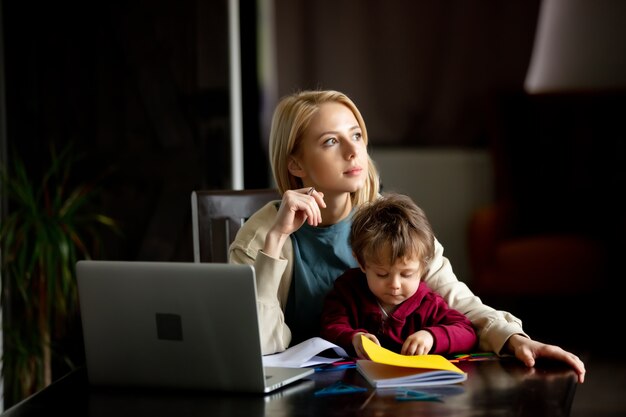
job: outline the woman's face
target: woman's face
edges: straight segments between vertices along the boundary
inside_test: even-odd
[[[322,104],[304,134],[297,155],[293,155],[289,165],[291,173],[301,178],[305,187],[314,187],[327,195],[357,191],[364,186],[367,176],[368,162],[366,145],[362,137],[361,129],[352,111],[343,104],[332,102]]]

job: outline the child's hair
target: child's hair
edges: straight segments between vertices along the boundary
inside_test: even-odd
[[[304,133],[312,119],[319,109],[320,105],[330,102],[341,103],[351,110],[357,120],[362,134],[362,139],[367,147],[368,137],[365,123],[358,109],[351,99],[341,92],[330,90],[312,90],[298,92],[282,98],[276,108],[272,119],[269,144],[271,163],[274,179],[281,194],[290,189],[297,189],[303,186],[301,179],[292,175],[288,168],[289,157],[297,153]],[[363,188],[352,194],[352,203],[356,206],[364,202],[377,199],[379,190],[379,178],[377,170],[368,154],[368,177]]]
[[[405,195],[394,193],[386,193],[374,201],[362,205],[354,212],[349,240],[355,256],[361,266],[365,267],[368,262],[383,263],[387,262],[391,264],[400,259],[419,259],[422,264],[427,265],[434,255],[435,237],[430,223],[422,209],[413,202],[411,198]],[[380,259],[384,254],[389,254],[391,259]],[[424,274],[428,268],[424,267]]]

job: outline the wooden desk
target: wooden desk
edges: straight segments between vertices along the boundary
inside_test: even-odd
[[[459,367],[468,372],[468,380],[461,384],[417,390],[439,394],[440,401],[398,401],[394,390],[373,390],[354,369],[316,373],[308,379],[286,387],[272,394],[262,395],[109,388],[88,386],[85,370],[78,370],[57,381],[45,389],[3,413],[3,417],[52,415],[109,416],[229,416],[253,417],[258,416],[381,416],[526,416],[569,416],[578,380],[574,371],[558,363],[542,363],[534,368],[527,368],[513,358],[496,361],[459,363]],[[339,380],[368,388],[367,392],[326,396],[315,396],[315,392]]]

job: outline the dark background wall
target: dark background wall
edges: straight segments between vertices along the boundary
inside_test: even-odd
[[[229,165],[229,89],[227,6],[226,1],[134,1],[95,1],[85,2],[3,1],[2,25],[5,44],[3,62],[6,77],[7,147],[18,151],[32,171],[36,172],[47,163],[50,143],[60,148],[71,141],[79,151],[88,153],[76,178],[94,178],[104,172],[102,205],[110,215],[120,221],[124,234],[122,238],[112,237],[105,256],[116,259],[191,260],[189,203],[191,190],[199,188],[230,188]],[[258,133],[246,123],[246,144],[247,188],[268,186],[267,177],[254,172],[266,170],[266,159],[262,154]],[[245,72],[244,77],[248,114],[254,115],[254,72],[254,27],[244,26],[252,36],[243,40]],[[253,2],[242,2],[242,14],[254,16]],[[249,23],[244,16],[241,24]]]
[[[299,88],[338,88],[346,92],[355,100],[365,117],[372,142],[376,145],[442,146],[483,147],[488,143],[487,133],[489,110],[498,94],[521,90],[531,54],[540,0],[502,2],[474,0],[432,1],[395,0],[391,2],[322,0],[313,2],[276,0],[276,31],[277,81],[279,96]]]

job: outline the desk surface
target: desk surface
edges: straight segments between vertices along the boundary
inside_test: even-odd
[[[460,384],[416,389],[422,392],[429,392],[438,395],[438,401],[403,401],[396,399],[396,389],[373,390],[355,369],[315,373],[308,379],[283,388],[271,394],[264,395],[110,388],[89,386],[84,369],[74,371],[45,389],[3,413],[2,417],[56,415],[106,416],[192,416],[199,415],[215,417],[224,416],[339,416],[343,417],[355,415],[374,416],[391,415],[398,417],[411,415],[456,416],[568,416],[576,389],[577,379],[573,370],[557,363],[540,363],[534,368],[527,368],[515,359],[503,359],[498,361],[464,362],[457,365],[468,373],[468,380]],[[321,396],[316,396],[315,392],[337,381],[369,388],[366,392]]]

